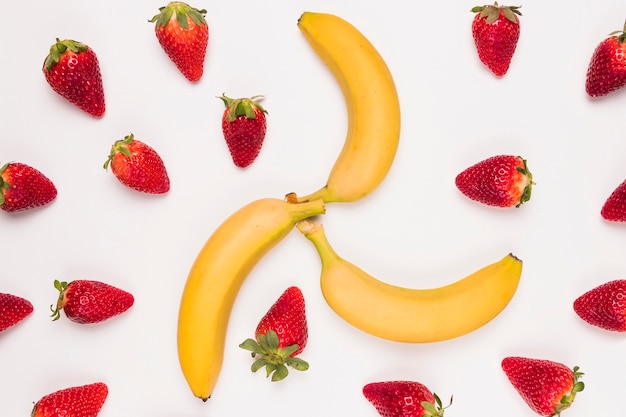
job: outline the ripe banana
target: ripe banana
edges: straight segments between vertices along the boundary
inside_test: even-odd
[[[298,201],[308,201],[321,198],[326,202],[352,202],[369,194],[381,183],[387,174],[395,157],[400,135],[400,106],[395,84],[388,66],[376,49],[364,35],[348,22],[334,15],[310,12],[304,12],[298,22],[298,26],[313,49],[335,76],[342,90],[347,108],[348,128],[344,145],[330,173],[325,186],[310,195],[298,197]]]
[[[506,307],[516,291],[521,276],[522,261],[511,254],[492,264],[488,265],[460,280],[442,287],[429,289],[412,289],[391,285],[374,278],[353,264],[341,258],[329,244],[322,225],[309,220],[303,220],[297,224],[298,230],[313,243],[319,253],[322,265],[321,278],[321,287],[325,300],[337,314],[353,326],[373,335],[393,341],[416,343],[441,341],[461,336],[477,329],[492,320]]]
[[[225,339],[231,311],[238,292],[245,278],[261,258],[290,232],[299,220],[325,213],[325,204],[320,200],[302,203],[293,203],[279,199],[265,198],[251,202],[234,213],[217,228],[207,241],[197,256],[188,275],[180,303],[177,340],[179,361],[183,373],[194,395],[205,401],[211,396],[222,367]]]

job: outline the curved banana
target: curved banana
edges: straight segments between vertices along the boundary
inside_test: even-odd
[[[183,373],[194,395],[205,401],[211,396],[222,367],[225,338],[231,311],[237,294],[244,280],[260,259],[292,230],[297,222],[308,217],[325,213],[324,201],[319,200],[303,203],[293,203],[278,199],[264,198],[250,203],[236,211],[217,228],[207,241],[197,256],[188,275],[180,303],[177,340],[179,361]]]
[[[298,26],[311,46],[336,77],[344,96],[347,109],[348,129],[344,145],[329,175],[326,185],[312,194],[302,197],[298,197],[298,201],[308,201],[321,198],[326,202],[352,202],[369,194],[381,183],[387,174],[395,157],[400,135],[400,106],[395,84],[387,64],[368,39],[351,24],[334,15],[310,12],[304,12],[298,22]]]
[[[373,335],[393,341],[417,343],[441,341],[457,337],[475,330],[489,322],[505,308],[515,293],[521,276],[522,261],[511,254],[492,264],[488,265],[460,280],[442,287],[430,289],[411,289],[387,284],[371,276],[353,264],[341,258],[329,244],[322,225],[308,219],[297,224],[297,228],[313,243],[319,253],[322,265],[321,286],[324,297],[331,308],[341,317],[353,326]]]

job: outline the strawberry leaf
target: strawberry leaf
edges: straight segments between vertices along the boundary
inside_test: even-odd
[[[241,348],[252,352],[252,353],[253,358],[256,354],[262,354],[262,350],[260,346],[255,339],[248,338],[238,346]]]
[[[271,365],[265,359],[261,358],[253,362],[251,366],[251,371],[254,372],[255,372],[264,367],[267,365]]]
[[[453,397],[451,396],[449,404],[443,407],[440,397],[435,393],[433,393],[434,400],[434,404],[430,402],[426,401],[421,401],[420,404],[425,410],[424,416],[440,417],[444,415],[444,410],[451,406],[453,401]]]
[[[300,371],[304,371],[309,368],[309,364],[302,359],[290,356],[299,348],[298,344],[294,344],[280,349],[280,341],[277,333],[273,330],[269,330],[266,335],[261,333],[256,335],[257,340],[248,338],[238,346],[245,350],[252,352],[252,357],[257,359],[251,364],[251,371],[255,372],[264,367],[266,368],[266,376],[274,382],[283,380],[288,374],[288,366]]]
[[[288,372],[289,374],[287,367],[283,364],[281,364],[276,366],[271,378],[272,382],[276,382],[280,381],[284,379],[288,376]]]
[[[285,364],[292,367],[293,368],[300,371],[304,371],[309,369],[309,363],[305,361],[300,358],[294,357],[290,357],[285,360]]]
[[[281,350],[281,354],[287,357],[291,356],[294,352],[298,350],[299,346],[298,344],[295,344],[285,347]]]
[[[69,284],[64,281],[62,282],[58,280],[54,280],[54,286],[59,292],[59,294],[56,305],[56,309],[52,304],[50,308],[52,312],[51,316],[54,322],[60,318],[60,313],[63,308],[64,302],[64,296]]]
[[[275,371],[276,371],[278,365],[275,364],[270,362],[266,362],[265,366],[266,368],[266,377],[270,377],[271,374]]]
[[[280,342],[278,336],[276,332],[272,330],[269,330],[262,340],[264,339],[264,342],[261,342],[261,346],[265,347],[269,350],[273,350],[274,351],[278,350],[278,349]]]

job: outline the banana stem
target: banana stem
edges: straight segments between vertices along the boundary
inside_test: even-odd
[[[286,195],[287,200],[291,202],[301,203],[306,202],[317,200],[321,200],[327,203],[330,201],[328,193],[328,189],[326,185],[318,190],[312,193],[305,196],[298,196],[293,192]]]
[[[318,252],[323,268],[329,264],[334,260],[338,259],[339,257],[330,244],[324,230],[323,225],[308,218],[297,223],[296,227],[308,240],[312,242]]]

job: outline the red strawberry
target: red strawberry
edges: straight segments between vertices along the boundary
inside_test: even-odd
[[[15,325],[23,320],[33,312],[33,306],[31,302],[21,297],[6,293],[0,293],[0,333],[10,327]]]
[[[532,175],[526,166],[526,160],[518,156],[506,155],[498,155],[479,162],[458,174],[455,180],[457,188],[466,196],[471,199],[487,205],[499,207],[518,207],[530,200],[533,182]]]
[[[173,1],[158,9],[161,12],[153,17],[149,22],[155,22],[155,32],[160,45],[182,74],[190,81],[194,82],[199,80],[202,76],[209,35],[209,30],[205,18],[206,10],[198,10],[183,2]]]
[[[503,76],[508,70],[518,42],[520,33],[520,23],[517,15],[521,15],[519,8],[522,6],[499,6],[497,2],[492,5],[476,6],[470,10],[475,14],[472,24],[472,33],[479,58],[496,76]]]
[[[55,280],[54,285],[59,292],[56,308],[51,307],[53,320],[59,320],[61,310],[63,310],[68,319],[76,323],[85,324],[98,323],[125,312],[134,304],[134,299],[133,295],[123,290],[102,282],[90,280],[76,280],[69,283]]]
[[[601,210],[601,215],[605,220],[619,222],[626,222],[626,179],[612,192],[605,202]]]
[[[308,362],[296,357],[305,348],[308,337],[308,329],[305,311],[305,303],[302,291],[297,287],[293,286],[286,289],[259,322],[255,332],[255,339],[247,339],[239,346],[252,352],[252,357],[260,356],[253,364],[251,370],[255,372],[265,366],[268,378],[272,374],[272,381],[280,381],[288,375],[287,365],[301,372],[309,368]]]
[[[50,179],[36,169],[23,163],[10,162],[0,167],[0,209],[9,212],[13,212],[26,210],[46,205],[56,198],[57,194],[57,189]]]
[[[611,32],[608,37],[599,43],[592,55],[590,63],[587,70],[585,87],[588,95],[592,97],[598,97],[606,95],[620,89],[626,85],[626,23],[623,30]]]
[[[222,126],[223,134],[225,139],[234,163],[237,167],[244,168],[252,164],[257,157],[261,149],[266,133],[267,126],[266,115],[267,112],[258,102],[263,96],[255,96],[248,98],[233,99],[222,95],[219,99],[222,99],[226,107],[222,117]]]
[[[570,407],[577,393],[584,389],[584,383],[578,379],[584,374],[579,371],[577,366],[571,369],[560,363],[547,360],[518,357],[507,357],[502,360],[502,368],[513,386],[533,411],[542,416],[558,416],[564,410]]]
[[[47,81],[53,90],[84,111],[96,117],[101,117],[105,112],[105,103],[103,86],[99,63],[96,55],[90,47],[82,43],[67,39],[62,41],[57,38],[56,43],[51,46],[49,54],[44,61],[43,72]]]
[[[586,322],[590,324],[607,330],[621,332],[626,332],[626,279],[620,279],[607,282],[583,294],[574,301],[573,306],[575,313]]]
[[[56,417],[60,416],[83,417],[93,417],[97,416],[103,405],[108,395],[108,389],[107,385],[101,382],[91,384],[66,388],[46,395],[36,402],[31,413],[31,417]]]
[[[163,161],[154,149],[148,145],[134,138],[132,133],[121,140],[117,140],[113,145],[111,149],[110,154],[104,165],[105,170],[111,165],[112,172],[118,179],[123,184],[138,191],[153,194],[162,194],[168,192],[170,188],[170,181]]]
[[[373,405],[381,416],[386,417],[410,417],[433,416],[443,416],[446,408],[451,404],[452,400],[448,406],[442,407],[441,401],[437,395],[432,393],[425,385],[415,381],[385,381],[383,382],[374,382],[365,385],[362,391],[367,400]]]

